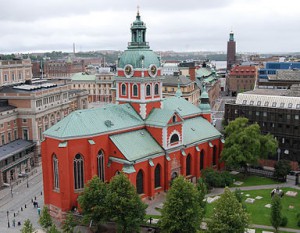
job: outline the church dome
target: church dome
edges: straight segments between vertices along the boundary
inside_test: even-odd
[[[160,61],[158,56],[152,50],[148,49],[128,49],[123,52],[119,59],[118,66],[119,68],[123,68],[126,66],[125,65],[129,64],[133,66],[133,68],[147,68],[151,65],[153,64],[157,66],[158,67],[160,67]]]

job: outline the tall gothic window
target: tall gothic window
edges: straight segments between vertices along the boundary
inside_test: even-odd
[[[173,134],[171,137],[170,142],[171,144],[179,141],[179,137],[178,134]]]
[[[213,166],[216,165],[217,161],[217,149],[215,145],[213,147]]]
[[[160,94],[159,93],[159,85],[157,84],[155,84],[154,93],[156,95]]]
[[[158,164],[155,169],[155,188],[160,187],[161,187],[161,168],[160,164]]]
[[[200,170],[204,169],[204,150],[202,149],[200,153]]]
[[[59,188],[59,175],[58,164],[58,160],[56,155],[53,155],[53,180],[54,184],[53,182],[54,189],[58,190]]]
[[[105,180],[104,169],[104,155],[103,150],[101,150],[98,152],[97,159],[97,165],[98,175],[99,179],[103,181]]]
[[[143,174],[142,170],[139,170],[139,171],[136,178],[136,184],[137,192],[138,194],[142,194],[144,193],[143,178]]]
[[[186,176],[191,175],[191,156],[192,155],[188,154],[186,160]]]
[[[151,87],[149,83],[146,87],[146,95],[149,96],[151,95]]]
[[[138,96],[138,87],[135,83],[133,86],[133,96]]]
[[[82,189],[84,188],[84,163],[83,158],[80,154],[76,154],[75,158],[74,159],[73,165],[74,173],[74,184],[75,190]]]
[[[127,85],[123,84],[121,86],[121,95],[125,96],[126,94],[126,86]]]

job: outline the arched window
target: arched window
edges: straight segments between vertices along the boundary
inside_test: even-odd
[[[159,85],[157,84],[155,84],[154,93],[156,95],[160,94],[159,93]]]
[[[82,189],[84,188],[84,163],[83,158],[80,154],[76,154],[75,158],[74,159],[73,165],[74,173],[74,186],[75,190]]]
[[[186,160],[186,176],[191,175],[191,156],[192,155],[188,154]]]
[[[135,83],[133,86],[133,96],[138,96],[138,87]]]
[[[137,172],[136,183],[137,192],[138,194],[142,194],[144,193],[143,178],[143,174],[142,170],[139,170],[138,174]]]
[[[172,122],[175,123],[176,122],[176,118],[175,114],[172,118]]]
[[[173,134],[171,137],[170,142],[171,144],[179,141],[179,137],[178,134]]]
[[[161,168],[160,164],[158,164],[155,169],[155,188],[160,187],[161,187]]]
[[[146,95],[149,96],[151,95],[151,87],[149,83],[146,87]]]
[[[125,96],[126,94],[126,86],[127,85],[123,84],[121,86],[121,95]]]
[[[57,189],[55,190],[59,189],[59,177],[58,162],[57,156],[54,153],[53,158],[53,180],[54,184],[53,182],[54,189]]]
[[[213,166],[215,166],[217,162],[217,149],[215,145],[213,147]]]
[[[104,169],[104,154],[102,150],[101,149],[98,153],[97,158],[97,165],[98,175],[99,179],[103,181],[105,180]]]
[[[202,149],[200,153],[200,170],[204,169],[204,150]]]

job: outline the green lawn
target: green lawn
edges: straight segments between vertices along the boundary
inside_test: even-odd
[[[235,181],[240,181],[244,183],[241,185],[234,185],[234,184],[229,187],[242,187],[251,186],[264,185],[275,184],[279,184],[281,183],[277,181],[266,177],[261,177],[252,175],[246,176],[245,176],[242,174],[233,175]]]
[[[246,203],[248,213],[250,214],[251,222],[254,224],[267,225],[271,226],[270,219],[270,215],[271,209],[264,207],[266,204],[270,204],[271,200],[270,193],[272,189],[268,189],[264,190],[259,190],[243,191],[244,200],[248,197],[244,196],[248,193],[250,198],[255,198],[256,196],[260,196],[264,198],[255,201],[253,204]],[[282,199],[282,215],[288,217],[288,223],[286,227],[300,229],[297,225],[296,218],[297,213],[300,213],[300,190],[296,190],[291,188],[282,188],[284,192],[289,191],[287,190],[299,192],[296,197],[289,197],[285,195]],[[210,203],[212,204],[207,204],[207,210],[206,217],[208,218],[212,213],[215,203]],[[289,206],[295,206],[292,210]]]

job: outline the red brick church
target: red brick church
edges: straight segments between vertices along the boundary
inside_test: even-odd
[[[175,97],[162,99],[162,82],[160,58],[150,48],[146,38],[146,27],[137,12],[136,19],[131,26],[131,41],[128,45],[128,49],[123,52],[118,61],[117,72],[115,79],[117,104],[98,108],[75,111],[44,132],[45,139],[42,143],[42,158],[45,204],[49,206],[52,216],[61,219],[66,212],[78,205],[77,198],[82,191],[86,182],[96,175],[103,181],[108,181],[121,171],[126,174],[142,198],[146,197],[153,198],[157,193],[168,190],[172,180],[180,174],[195,182],[201,175],[201,170],[208,167],[219,168],[219,158],[223,145],[222,135],[211,125],[211,116],[208,95],[204,88],[201,97],[201,103],[198,107],[181,98],[181,93],[179,88]]]

